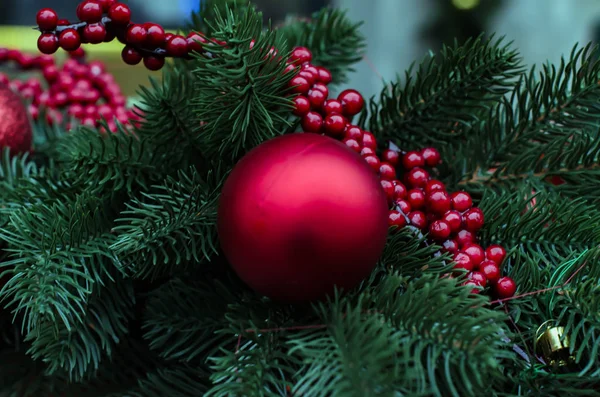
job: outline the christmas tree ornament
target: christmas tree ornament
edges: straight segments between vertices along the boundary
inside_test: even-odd
[[[224,185],[218,209],[218,231],[222,249],[233,268],[242,280],[259,293],[277,300],[288,302],[306,302],[322,298],[333,291],[334,286],[347,290],[356,286],[371,272],[385,246],[388,229],[388,206],[386,196],[376,175],[361,157],[334,139],[322,135],[302,133],[285,135],[266,142],[252,150],[237,164]]]
[[[570,353],[570,341],[568,335],[565,335],[563,326],[556,326],[545,329],[542,333],[538,329],[536,341],[536,351],[540,353],[548,365],[555,367],[564,367],[572,365],[575,361],[575,357]]]
[[[19,153],[29,151],[31,148],[33,138],[31,125],[28,116],[27,109],[23,103],[21,98],[8,87],[4,85],[0,85],[0,149],[6,148],[10,148],[12,153]]]

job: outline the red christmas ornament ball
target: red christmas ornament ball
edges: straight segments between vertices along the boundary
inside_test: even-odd
[[[28,117],[26,108],[17,94],[13,93],[7,86],[0,85],[0,122],[0,149],[9,147],[13,153],[25,152],[31,149],[32,142],[32,129]]]
[[[323,135],[300,133],[284,135],[263,143],[245,156],[232,171],[223,188],[218,211],[218,233],[223,252],[239,277],[257,292],[276,300],[287,302],[307,302],[326,297],[334,290],[334,286],[348,290],[358,285],[372,270],[385,246],[388,229],[388,208],[386,196],[376,175],[360,156],[338,141]]]

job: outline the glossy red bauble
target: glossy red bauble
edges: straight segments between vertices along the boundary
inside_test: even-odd
[[[336,285],[346,290],[356,286],[372,271],[386,243],[388,228],[388,211],[386,197],[375,174],[358,155],[335,140],[320,134],[287,134],[266,142],[254,149],[239,162],[229,176],[222,191],[218,213],[218,235],[225,255],[240,278],[259,293],[277,300],[289,302],[304,302],[322,298],[331,293]]]
[[[33,138],[32,131],[28,116],[27,109],[22,102],[21,98],[16,94],[7,86],[0,86],[0,123],[0,150],[7,147],[11,149],[11,153],[28,152],[31,148]]]

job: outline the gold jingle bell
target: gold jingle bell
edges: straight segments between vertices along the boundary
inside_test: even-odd
[[[570,343],[568,335],[564,335],[564,327],[560,326],[547,328],[543,333],[538,332],[538,336],[536,340],[536,350],[542,354],[542,356],[548,365],[555,367],[565,367],[573,364],[575,360],[573,356],[570,353]]]

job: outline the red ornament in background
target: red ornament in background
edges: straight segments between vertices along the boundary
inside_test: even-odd
[[[306,302],[325,297],[337,286],[346,290],[356,287],[372,271],[384,248],[388,231],[388,206],[386,196],[375,173],[359,155],[333,139],[322,135],[304,133],[284,135],[262,144],[250,152],[237,164],[224,185],[218,211],[218,232],[223,252],[240,278],[256,291],[273,299],[288,302]]]
[[[7,86],[0,84],[0,149],[7,147],[11,148],[12,153],[26,152],[31,149],[32,141],[32,130],[26,109],[20,97],[11,91]]]

